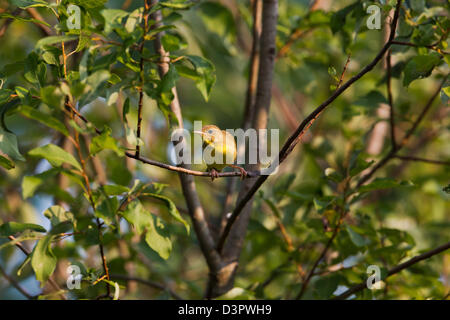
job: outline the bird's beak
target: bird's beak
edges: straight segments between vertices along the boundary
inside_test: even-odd
[[[207,134],[201,131],[193,131],[193,133],[202,135],[206,136]]]

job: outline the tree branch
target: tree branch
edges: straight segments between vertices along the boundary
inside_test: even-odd
[[[183,300],[183,298],[176,293],[171,289],[164,284],[163,284],[149,280],[144,279],[137,277],[119,274],[110,274],[111,279],[130,281],[135,281],[153,288],[165,291],[167,291],[174,299],[179,300]]]
[[[280,165],[292,151],[298,143],[304,133],[324,110],[346,90],[354,83],[367,73],[372,70],[375,66],[383,57],[389,48],[394,37],[401,6],[401,0],[398,0],[392,23],[391,33],[388,40],[373,60],[356,75],[346,82],[340,87],[324,102],[305,118],[294,133],[289,138],[284,145],[278,156],[278,165]],[[266,180],[270,176],[266,175],[264,176],[260,176],[247,193],[246,195],[241,198],[229,219],[219,242],[218,248],[223,247],[233,224],[241,213],[243,209],[261,186]]]
[[[254,115],[251,123],[253,129],[265,129],[267,125],[271,100],[271,96],[274,66],[276,55],[276,37],[278,14],[278,0],[264,0],[262,7],[262,28],[260,40],[260,57],[258,69],[258,76]],[[207,294],[207,298],[217,296],[227,291],[232,287],[235,273],[237,269],[238,263],[237,263],[243,244],[250,216],[252,204],[249,203],[239,222],[230,235],[231,228],[230,221],[227,221],[223,232],[219,239],[217,250],[220,253],[225,264],[219,275],[211,277]],[[251,178],[244,181],[237,201],[248,192],[247,191],[254,183],[254,179]],[[259,164],[245,167],[251,170],[259,170]],[[225,240],[229,235],[231,239],[229,247],[225,247]]]
[[[389,118],[390,120],[391,145],[392,149],[396,149],[395,125],[394,111],[393,102],[392,88],[391,83],[391,75],[392,71],[391,62],[391,50],[389,50],[386,56],[386,65],[387,83],[387,93],[389,106],[390,114]]]
[[[6,273],[6,272],[0,265],[0,272],[7,281],[15,288],[24,296],[28,299],[31,300],[32,300],[35,298],[31,295],[21,287],[17,281]]]
[[[192,170],[185,167],[171,165],[163,163],[150,159],[146,158],[142,156],[137,157],[134,153],[126,152],[126,156],[137,160],[143,163],[159,167],[164,169],[194,176],[203,177],[211,177],[211,173],[207,172]],[[241,176],[241,173],[238,171],[234,171],[232,172],[219,172],[217,177],[232,177]],[[247,177],[256,177],[260,175],[260,171],[249,171]]]
[[[216,272],[219,268],[221,264],[221,259],[214,246],[214,241],[209,228],[204,211],[197,193],[193,176],[180,172],[179,173],[182,189],[187,205],[190,217],[193,222],[194,228],[198,238],[202,252],[206,259],[210,272]],[[161,41],[161,32],[155,36],[154,45],[155,51],[160,55],[161,59],[159,66],[159,72],[161,79],[169,70],[169,65],[170,61],[169,54],[163,47]],[[176,87],[172,87],[172,92],[174,96],[170,106],[171,110],[175,116],[178,123],[178,128],[183,128],[183,122],[180,105],[177,92]],[[162,23],[161,11],[157,11],[152,15],[155,22],[154,27],[158,28]],[[159,0],[151,0],[152,7],[157,4]],[[183,165],[184,169],[189,170],[188,165]],[[185,143],[184,140],[180,143]]]
[[[442,87],[446,81],[448,74],[443,80],[427,103],[426,104],[417,118],[411,127],[406,133],[402,140],[397,144],[395,148],[391,148],[388,154],[377,163],[372,168],[368,173],[361,177],[357,183],[356,188],[358,188],[368,181],[373,175],[377,171],[389,162],[393,158],[396,156],[397,152],[401,150],[405,146],[408,141],[428,112],[433,104],[434,100],[439,94]]]
[[[262,28],[262,0],[253,0],[252,3],[253,15],[252,38],[252,46],[250,56],[250,67],[248,79],[246,96],[242,126],[244,131],[250,127],[252,123],[255,111],[255,103],[258,78],[258,72],[260,57],[260,40]],[[233,195],[237,184],[237,179],[230,179],[228,182],[221,218],[219,236],[222,232],[226,225],[227,217],[231,207]],[[238,152],[245,152],[245,150],[238,150]]]
[[[144,29],[142,37],[142,41],[140,45],[139,50],[141,56],[140,59],[139,68],[140,86],[138,90],[139,94],[138,109],[137,125],[136,134],[138,140],[141,136],[141,129],[143,108],[144,90],[143,91],[145,75],[144,74],[144,61],[143,52],[145,44],[145,37],[148,31],[148,21],[149,15],[147,12],[151,9],[151,5],[149,0],[144,0],[144,10],[142,14],[143,22],[143,29]],[[135,154],[138,158],[140,154],[140,147],[139,142],[136,146],[136,150]]]
[[[429,159],[418,157],[411,156],[407,156],[395,155],[394,158],[400,159],[406,161],[413,161],[429,163],[433,164],[440,165],[450,166],[450,161],[445,161]]]
[[[393,268],[389,270],[387,275],[385,279],[403,270],[408,268],[417,263],[421,261],[443,252],[450,248],[450,242],[446,243],[434,249],[414,257],[406,262],[400,264]],[[343,293],[338,296],[333,298],[333,300],[342,300],[347,298],[353,294],[357,292],[361,291],[367,288],[367,283],[365,281],[349,289]]]

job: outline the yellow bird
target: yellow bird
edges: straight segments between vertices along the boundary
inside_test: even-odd
[[[235,168],[240,170],[242,180],[247,174],[244,168],[234,165],[237,155],[237,150],[236,143],[233,136],[228,132],[219,128],[214,125],[205,125],[201,131],[194,131],[194,133],[202,135],[203,141],[203,159],[207,165],[207,169],[211,174],[212,181],[213,180],[218,177],[218,172],[222,171],[227,166]]]

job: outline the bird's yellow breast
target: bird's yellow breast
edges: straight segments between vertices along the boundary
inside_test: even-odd
[[[203,144],[204,152],[203,156],[204,160],[209,170],[213,168],[220,171],[225,167],[230,164],[234,164],[237,155],[237,151],[236,144],[234,138],[229,132],[217,130],[219,131],[213,133],[213,139],[206,139]]]

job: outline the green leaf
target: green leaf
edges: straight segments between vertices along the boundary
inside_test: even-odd
[[[332,197],[324,197],[320,199],[314,198],[313,202],[314,204],[315,209],[320,213],[322,213],[334,200],[334,198]]]
[[[0,166],[1,166],[8,170],[15,168],[15,164],[10,160],[0,155]]]
[[[18,161],[25,161],[25,159],[20,153],[18,149],[17,138],[14,134],[7,132],[0,126],[0,151],[5,154],[9,156],[12,159]]]
[[[216,79],[215,67],[210,61],[204,58],[197,56],[188,55],[187,57],[194,67],[195,75],[194,77],[186,73],[182,75],[189,78],[194,80],[198,89],[201,93],[205,100],[208,101],[212,88],[215,83]]]
[[[60,171],[53,168],[51,169],[46,171],[32,176],[25,176],[22,181],[22,195],[23,199],[26,199],[33,196],[38,187],[47,182],[49,178],[57,174]]]
[[[55,205],[50,207],[43,213],[45,217],[49,219],[53,228],[64,222],[68,221],[74,224],[75,220],[73,213],[67,211],[62,207],[58,205]]]
[[[422,55],[416,56],[409,60],[405,67],[404,72],[403,86],[408,87],[414,80],[428,77],[432,72],[435,67],[439,64],[441,59],[439,54],[435,53],[430,53],[432,54]]]
[[[236,37],[236,26],[233,15],[228,8],[221,4],[217,2],[205,1],[207,2],[202,2],[198,8],[199,8],[200,17],[208,30],[218,35],[222,39],[224,39],[227,45],[231,45],[235,41]]]
[[[53,235],[48,235],[38,241],[31,255],[31,264],[36,276],[36,279],[41,282],[41,287],[43,287],[45,283],[49,278],[54,271],[56,267],[57,260],[55,256],[52,251],[51,244],[52,241],[55,236]]]
[[[448,86],[441,89],[440,97],[442,101],[443,104],[448,104],[448,103],[450,99],[450,86]]]
[[[91,9],[96,8],[103,7],[108,0],[72,0],[69,2],[77,5],[82,6],[87,9]]]
[[[113,223],[115,215],[119,207],[119,203],[117,198],[115,197],[106,197],[96,208],[96,216],[102,219],[109,225]]]
[[[344,177],[343,176],[342,174],[338,172],[333,168],[330,167],[325,169],[324,173],[327,178],[328,179],[336,183],[338,183],[342,181]]]
[[[46,114],[43,113],[38,110],[31,107],[30,106],[22,105],[19,110],[23,115],[31,119],[36,120],[49,127],[65,135],[65,136],[69,136],[69,133],[63,122],[55,118],[50,115]]]
[[[368,161],[370,162],[366,161],[365,162],[364,155],[361,151],[362,150],[356,150],[352,153],[349,166],[350,172],[349,172],[352,177],[357,175],[369,167],[374,163],[374,160]]]
[[[186,10],[195,5],[195,2],[191,1],[181,0],[177,0],[179,1],[169,1],[159,2],[159,5],[163,7],[169,8],[177,10]]]
[[[161,219],[152,215],[150,217],[150,222],[147,227],[147,232],[145,238],[146,243],[164,259],[168,259],[172,250],[172,244],[169,236],[167,233],[166,228]]]
[[[122,213],[122,215],[130,224],[134,225],[138,233],[142,234],[146,229],[147,231],[145,238],[146,243],[164,259],[168,258],[172,249],[172,244],[163,223],[159,218],[155,217],[144,208],[139,200],[133,200]]]
[[[105,34],[108,34],[113,31],[114,28],[118,28],[122,27],[121,23],[123,19],[129,15],[130,13],[126,11],[118,9],[102,9],[101,14],[105,20],[105,26],[104,30]]]
[[[48,7],[49,5],[46,1],[40,0],[9,0],[11,3],[12,4],[19,7],[23,9],[31,7]]]
[[[78,39],[76,35],[61,35],[59,36],[51,36],[40,39],[36,44],[36,49],[39,49],[47,45],[51,45],[57,43],[65,42],[74,40]]]
[[[164,196],[157,194],[151,193],[147,193],[144,195],[158,199],[163,201],[166,206],[168,210],[170,215],[176,220],[182,223],[185,227],[188,235],[190,231],[190,227],[186,220],[183,219],[176,206],[172,200]]]
[[[344,27],[346,22],[347,16],[351,11],[357,7],[358,3],[359,2],[354,2],[356,3],[351,4],[336,12],[331,16],[330,25],[330,27],[333,33],[335,33],[340,30]]]
[[[47,144],[47,145],[33,149],[27,153],[31,156],[45,158],[52,166],[56,167],[60,167],[63,163],[67,163],[73,166],[77,169],[81,171],[81,167],[77,160],[69,153],[61,148],[53,144]]]
[[[342,276],[335,274],[333,274],[328,276],[324,276],[317,280],[314,284],[314,295],[319,299],[327,299],[331,297],[332,295],[336,290],[340,282],[344,280]]]
[[[26,230],[30,230],[38,232],[46,232],[46,229],[39,225],[36,224],[26,223],[8,222],[1,225],[0,226],[0,236],[8,236],[13,235],[17,233],[22,232]]]
[[[358,247],[362,247],[366,246],[371,243],[370,239],[369,239],[365,237],[357,231],[356,227],[346,225],[346,230],[352,242]]]
[[[353,104],[357,106],[360,106],[372,108],[377,108],[380,103],[388,103],[387,99],[385,98],[383,94],[378,91],[374,90],[363,96],[358,98],[357,98],[355,102]]]
[[[361,193],[376,190],[386,189],[398,187],[403,186],[411,186],[411,183],[407,182],[399,182],[393,179],[387,178],[377,178],[372,182],[366,185],[360,187],[359,190]]]
[[[50,27],[50,26],[47,22],[40,20],[29,18],[24,18],[19,16],[15,16],[11,14],[7,13],[0,13],[0,19],[3,18],[7,18],[16,20],[21,21],[28,22],[32,22],[36,24],[42,24],[46,26]]]
[[[135,200],[127,205],[126,209],[122,212],[122,216],[131,224],[135,227],[138,233],[141,234],[145,231],[145,229],[150,223],[150,213],[144,208],[139,200]]]
[[[105,185],[102,187],[106,194],[109,195],[120,195],[124,193],[129,192],[129,188],[125,186],[119,185]]]
[[[81,30],[77,46],[75,50],[75,52],[79,52],[88,47],[91,43],[91,33],[83,30]]]
[[[412,9],[417,12],[423,12],[425,7],[425,0],[410,0],[410,4]]]
[[[101,151],[105,149],[113,150],[119,157],[121,157],[125,154],[117,140],[111,136],[111,129],[107,127],[105,127],[101,134],[93,138],[90,145],[90,152],[93,156],[94,155]]]

